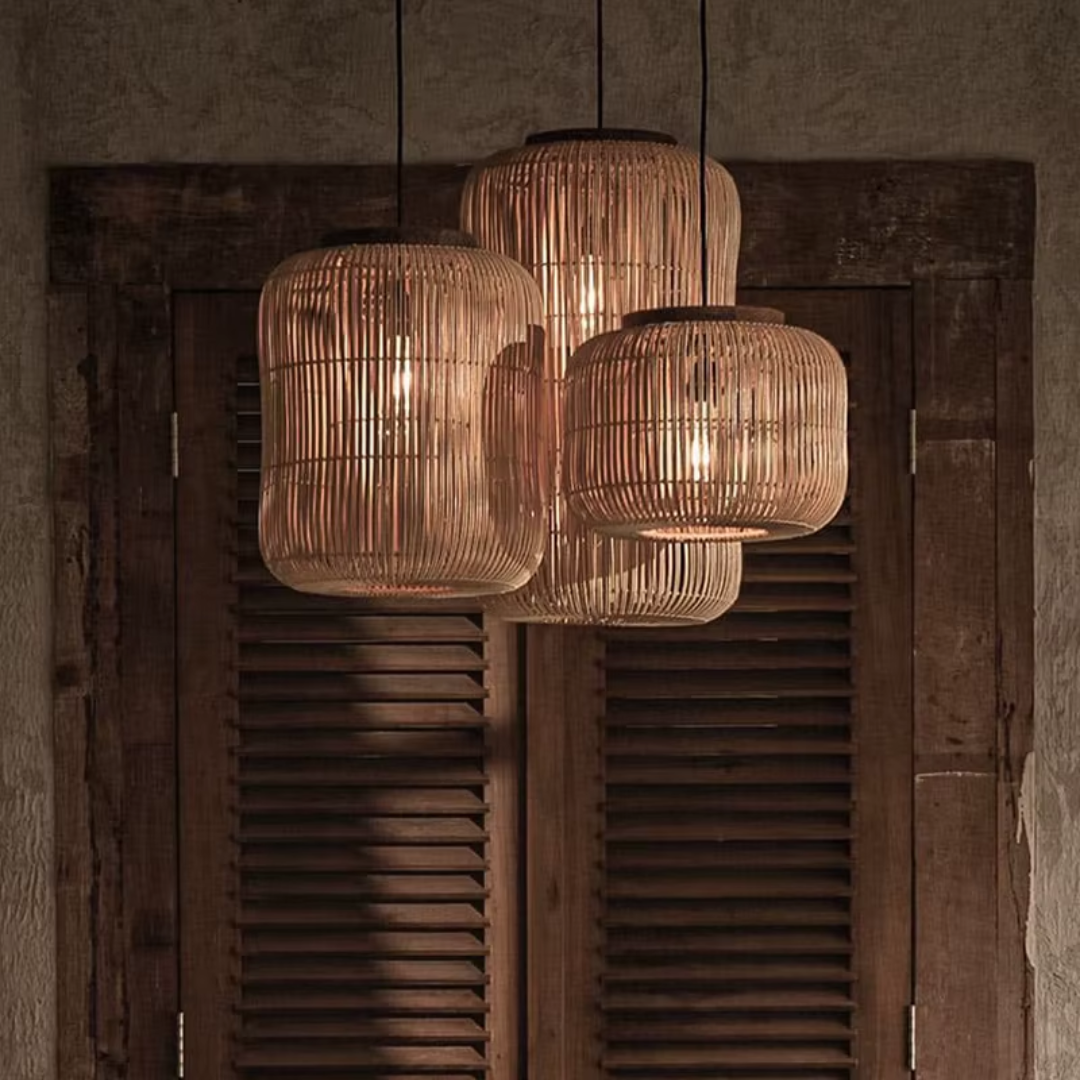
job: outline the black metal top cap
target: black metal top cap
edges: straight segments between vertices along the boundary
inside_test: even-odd
[[[657,143],[667,145],[677,145],[677,139],[665,133],[645,130],[624,128],[594,128],[575,128],[561,129],[532,133],[527,136],[525,141],[526,145],[536,145],[575,141],[610,142],[621,141]]]
[[[319,246],[323,248],[382,244],[401,245],[410,244],[475,248],[479,246],[474,237],[464,231],[432,227],[375,227],[331,232],[321,237]]]
[[[641,310],[627,314],[622,321],[624,329],[679,322],[746,322],[780,324],[785,322],[784,313],[774,308],[748,306],[711,305],[707,306],[683,306]]]

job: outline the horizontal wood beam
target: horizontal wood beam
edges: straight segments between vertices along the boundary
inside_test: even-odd
[[[742,286],[788,287],[901,285],[925,277],[1030,279],[1033,271],[1034,171],[1030,164],[1005,161],[935,162],[727,163],[740,189],[744,220],[739,280]],[[396,180],[391,166],[265,166],[171,165],[55,169],[51,175],[50,277],[54,284],[164,282],[175,288],[256,289],[281,258],[312,245],[328,232],[394,223]],[[467,165],[416,165],[405,169],[404,196],[405,220],[415,225],[454,225]]]

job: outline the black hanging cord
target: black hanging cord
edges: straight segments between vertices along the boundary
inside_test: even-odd
[[[699,198],[702,295],[701,303],[704,307],[709,304],[708,243],[706,168],[708,125],[709,79],[709,61],[707,7],[707,0],[699,0],[700,84],[701,88],[699,146]]]
[[[602,130],[604,118],[604,37],[603,14],[603,0],[596,0],[595,38],[596,44],[596,86],[597,128]]]
[[[403,223],[403,170],[404,148],[404,89],[403,36],[404,0],[396,0],[395,17],[396,106],[396,222],[399,229]]]

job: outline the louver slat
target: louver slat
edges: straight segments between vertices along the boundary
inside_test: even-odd
[[[604,939],[602,1059],[605,1076],[614,1080],[750,1080],[838,1080],[851,1074],[855,1053],[853,808],[853,531],[846,511],[845,522],[816,537],[747,549],[744,597],[727,619],[685,632],[621,631],[606,635],[604,741]]]
[[[281,587],[267,572],[258,554],[259,393],[252,358],[231,355],[222,362],[232,372],[218,468],[227,473],[230,562],[228,629],[235,697],[223,703],[231,729],[229,819],[232,957],[229,992],[235,1024],[224,1058],[236,1080],[479,1080],[491,1071],[497,1027],[491,960],[495,931],[489,709],[493,653],[481,616],[467,604],[436,613],[402,605],[306,596]],[[228,319],[228,302],[195,298],[206,316]],[[211,416],[221,393],[211,386],[203,409]]]

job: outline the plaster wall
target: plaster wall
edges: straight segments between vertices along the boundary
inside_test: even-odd
[[[392,157],[392,4],[383,0],[0,0],[0,579],[0,1061],[9,1080],[53,1077],[51,812],[48,683],[51,588],[47,542],[46,415],[42,321],[45,223],[42,180],[45,165],[162,161],[269,162],[373,162]],[[1040,1080],[1073,1080],[1080,1075],[1080,584],[1080,425],[1075,422],[1080,380],[1073,343],[1080,337],[1080,10],[1074,0],[773,0],[712,0],[711,151],[721,159],[1004,156],[1036,161],[1040,199],[1036,293],[1037,523],[1037,771],[1028,812],[1037,822],[1035,896],[1030,946],[1038,971],[1037,1037]],[[592,118],[592,3],[580,0],[407,0],[408,156],[413,161],[471,160],[539,128],[589,123]],[[692,142],[696,128],[696,0],[608,0],[608,121],[667,130]]]

